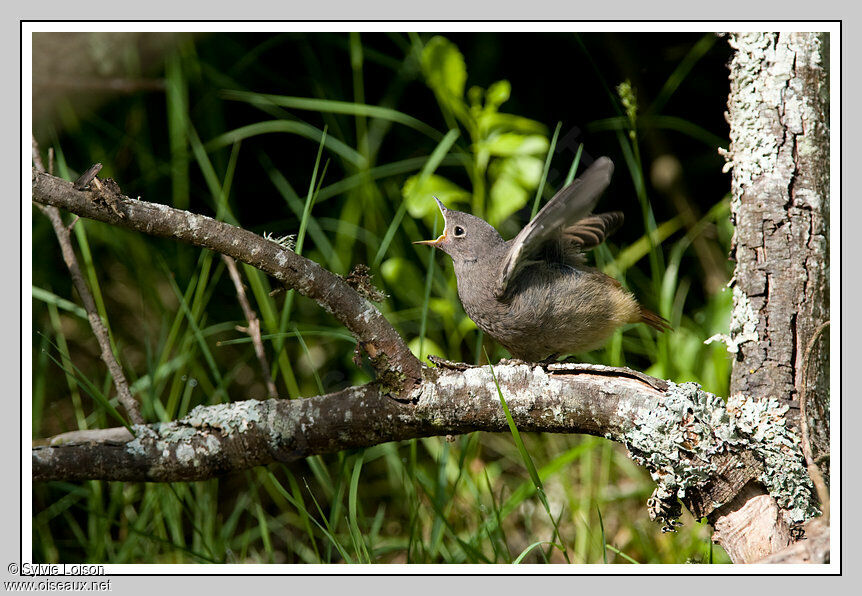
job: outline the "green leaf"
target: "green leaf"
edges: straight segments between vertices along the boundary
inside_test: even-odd
[[[380,267],[380,273],[387,286],[387,290],[391,290],[395,297],[409,304],[416,304],[422,301],[423,289],[421,281],[424,277],[414,263],[402,257],[393,257],[383,262]]]
[[[549,142],[547,138],[541,135],[535,134],[524,134],[513,132],[506,132],[498,134],[492,136],[480,143],[482,149],[492,155],[505,157],[519,155],[544,155],[548,152]]]
[[[430,87],[437,93],[450,100],[463,98],[467,74],[466,63],[457,46],[444,37],[435,35],[425,46],[422,55],[422,70]]]
[[[526,204],[529,198],[529,192],[510,175],[505,174],[498,177],[494,182],[490,191],[490,204],[487,213],[488,221],[495,227]]]
[[[421,362],[427,355],[431,354],[443,357],[446,355],[446,351],[435,342],[428,338],[415,337],[408,343],[408,347],[411,351]]]
[[[485,110],[495,110],[510,98],[511,90],[511,85],[509,81],[505,80],[501,80],[494,83],[489,86],[485,94]]]
[[[470,193],[443,177],[435,174],[427,176],[423,182],[420,174],[409,177],[402,188],[402,194],[406,203],[408,212],[413,218],[423,218],[434,213],[437,209],[436,203],[431,199],[435,196],[450,208],[452,204],[469,201]]]
[[[431,298],[429,301],[429,309],[441,317],[450,320],[455,319],[455,306],[452,301],[444,298]]]
[[[511,114],[495,112],[484,112],[478,119],[479,128],[485,134],[492,130],[496,130],[518,132],[525,134],[534,134],[546,136],[548,131],[547,127],[543,124],[534,120]]]
[[[489,172],[490,176],[494,181],[491,186],[490,193],[490,201],[487,214],[489,222],[495,226],[526,205],[532,191],[536,189],[543,172],[543,163],[540,158],[527,155],[522,155],[509,158],[498,159],[493,162]]]
[[[481,114],[483,107],[483,103],[485,91],[481,86],[473,86],[468,89],[467,94],[468,103],[469,103],[471,111],[475,114]]]
[[[461,320],[458,323],[457,328],[457,332],[463,336],[470,332],[478,329],[474,321],[472,321],[468,316],[463,316]]]
[[[512,178],[528,190],[532,190],[536,188],[541,178],[543,171],[543,162],[541,158],[528,155],[519,155],[514,157],[496,160],[490,173],[492,177],[503,176],[508,176]]]

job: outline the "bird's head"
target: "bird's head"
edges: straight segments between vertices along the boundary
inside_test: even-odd
[[[467,213],[451,210],[446,207],[440,200],[434,197],[440,209],[444,219],[444,229],[442,234],[435,240],[418,241],[413,243],[437,247],[447,253],[453,260],[457,264],[472,262],[491,255],[496,247],[506,243],[497,231],[489,224],[480,218]]]

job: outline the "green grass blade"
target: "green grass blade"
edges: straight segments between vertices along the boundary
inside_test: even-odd
[[[88,428],[86,417],[83,410],[83,402],[77,380],[74,374],[64,370],[64,375],[69,392],[78,429],[85,430]],[[53,329],[56,343],[59,347],[58,351],[65,360],[68,361],[69,348],[65,333],[64,333],[60,316],[57,307],[49,303],[47,307],[50,323]],[[43,336],[43,342],[51,346],[51,341],[47,336]]]
[[[318,523],[318,525],[330,541],[331,545],[335,547],[346,563],[352,564],[353,560],[341,544],[335,537],[331,526],[327,517],[317,501],[306,482],[306,488],[323,522],[323,526]]]
[[[656,114],[660,112],[670,98],[701,58],[708,53],[715,43],[720,38],[714,33],[710,32],[705,34],[694,45],[670,75],[652,103],[647,109],[647,112]]]
[[[190,197],[189,166],[189,159],[187,145],[188,107],[188,90],[187,83],[183,69],[181,56],[179,52],[173,52],[167,59],[165,65],[165,95],[167,106],[167,124],[170,147],[171,183],[173,206],[179,209],[188,209]]]
[[[287,179],[274,165],[266,153],[261,152],[258,156],[261,165],[267,173],[271,182],[285,200],[288,206],[297,218],[301,220],[305,205]],[[310,218],[308,222],[307,232],[320,252],[327,258],[328,268],[335,273],[346,274],[346,267],[321,227],[316,218]],[[319,204],[323,189],[320,190],[315,199],[315,204]],[[280,230],[275,230],[275,235],[281,235]]]
[[[367,168],[367,162],[363,155],[333,136],[327,136],[325,131],[303,122],[288,120],[272,120],[247,125],[221,134],[207,142],[204,146],[205,150],[210,152],[248,138],[266,134],[281,133],[292,134],[306,138],[324,146],[356,169],[362,169]]]
[[[317,371],[317,367],[313,363],[311,354],[306,343],[303,338],[302,334],[297,329],[295,324],[294,327],[295,335],[302,349],[309,361],[309,365],[312,371],[318,389],[319,395],[323,395],[325,392],[324,387]],[[352,337],[351,341],[355,341]]]
[[[430,175],[434,173],[448,153],[460,135],[460,131],[456,129],[451,129],[445,136],[437,146],[427,160],[422,169],[417,183],[414,188],[422,188],[425,182]],[[377,268],[385,255],[391,241],[400,224],[406,210],[407,199],[401,201],[401,203],[390,225],[389,225],[373,261],[373,267]]]
[[[313,530],[311,526],[313,519],[307,510],[300,487],[294,475],[288,471],[287,466],[281,465],[287,476],[291,491],[294,497],[297,510],[299,512],[302,523],[318,562],[322,562]]]
[[[33,298],[67,311],[87,321],[88,317],[85,309],[72,302],[58,296],[52,292],[32,285],[31,292]]]
[[[601,513],[600,508],[596,504],[596,510],[598,517],[600,528],[600,534],[601,538],[602,550],[603,563],[608,564],[607,555],[607,545],[605,536],[605,532]]]
[[[559,133],[561,128],[562,122],[558,122],[553,135],[546,157],[540,181],[538,185],[530,219],[531,220],[535,217],[539,209],[540,200],[542,196],[544,189],[548,171],[549,171],[551,160],[553,156]]]
[[[393,109],[378,106],[333,100],[254,93],[242,91],[224,90],[221,94],[224,99],[244,102],[259,105],[275,105],[287,108],[374,118],[386,119],[411,128],[437,141],[441,140],[445,136],[432,127],[413,117]]]
[[[660,245],[672,235],[683,228],[684,224],[681,216],[677,216],[656,227],[652,234],[645,234],[633,243],[617,253],[616,258],[605,267],[605,273],[613,277],[617,277],[623,274],[636,263],[649,254],[653,245]]]
[[[361,451],[355,459],[352,471],[351,476],[348,494],[348,524],[358,546],[357,553],[359,557],[363,558],[366,563],[372,563],[369,553],[358,524],[358,492],[359,480],[365,453]]]
[[[317,201],[320,202],[345,193],[371,181],[397,176],[419,170],[427,164],[430,156],[414,157],[378,166],[348,177],[321,188]],[[443,157],[439,165],[454,166],[461,166],[465,165],[466,156],[458,153],[451,153]]]
[[[620,556],[627,561],[634,564],[640,564],[640,562],[634,559],[625,553],[616,548],[609,544],[605,544],[606,548],[610,550]]]
[[[86,284],[89,288],[93,298],[99,315],[107,333],[111,349],[118,364],[122,369],[122,360],[119,355],[120,353],[117,347],[110,323],[97,272],[90,247],[87,232],[87,223],[83,220],[78,220],[73,230],[81,255],[81,266],[82,272],[87,278]]]
[[[559,526],[551,511],[549,503],[545,494],[544,487],[537,470],[526,448],[514,421],[496,377],[492,365],[489,364],[489,369],[505,414],[510,431],[520,455],[536,488],[537,494],[551,521],[556,533],[559,534]],[[563,542],[562,551],[567,562],[570,562],[567,550]],[[488,359],[487,352],[485,352],[486,359]]]
[[[185,316],[188,324],[209,368],[210,373],[216,381],[219,388],[217,395],[225,391],[224,382],[223,378],[205,338],[192,311],[183,294],[180,290],[172,274],[167,270],[167,278]],[[226,398],[226,391],[224,395]]]
[[[538,541],[531,544],[522,551],[514,561],[511,562],[514,564],[520,564],[523,559],[533,550],[538,547],[542,545],[548,545],[556,548],[560,550],[565,554],[565,547],[559,544],[549,541]]]
[[[215,219],[235,225],[241,225],[233,213],[229,204],[225,186],[219,178],[206,150],[194,127],[189,123],[187,130],[188,139],[194,156],[216,206],[216,214]]]
[[[313,205],[318,172],[326,136],[327,129],[324,128],[322,139],[319,145],[313,168],[312,175],[309,182],[309,187],[298,233],[297,234],[295,249],[296,254],[301,255],[304,244],[305,234]]]
[[[576,154],[566,178],[563,187],[565,187],[572,183],[575,177],[576,173],[583,152],[584,146],[582,142],[578,147]]]
[[[72,361],[68,354],[61,354],[63,358],[69,364],[68,368],[48,352],[48,357],[62,370],[68,375],[74,376],[77,382],[91,398],[121,424],[128,429],[133,437],[135,434],[131,426],[96,385],[92,383]],[[58,346],[48,340],[52,347],[59,352],[60,350]]]
[[[363,69],[364,53],[359,32],[349,32],[349,50],[352,75],[354,104],[359,105],[365,105],[365,99],[363,73]],[[365,115],[358,115],[355,117],[356,131],[356,143],[360,153],[367,158],[369,156],[368,131],[367,121]]]
[[[419,353],[417,356],[421,362],[424,358],[424,346],[427,328],[427,322],[431,290],[435,266],[436,247],[433,247],[429,252],[427,269],[420,322],[419,345]],[[434,226],[436,231],[438,215],[435,210],[435,221]]]
[[[639,127],[646,130],[653,129],[659,129],[676,131],[692,138],[713,148],[721,147],[726,148],[728,141],[693,122],[676,116],[656,114],[645,114],[638,117]],[[625,131],[629,129],[630,122],[624,115],[592,121],[587,128],[590,132],[609,131]]]

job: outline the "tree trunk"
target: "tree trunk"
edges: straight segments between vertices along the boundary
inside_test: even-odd
[[[829,321],[829,261],[828,242],[830,149],[829,144],[828,33],[744,33],[730,35],[729,42],[736,52],[730,65],[731,88],[728,103],[731,145],[727,158],[732,171],[732,216],[736,229],[731,255],[736,259],[734,303],[728,349],[736,354],[731,380],[731,395],[760,400],[775,398],[787,406],[786,423],[801,435],[810,473],[817,485],[819,474],[828,482],[829,343],[823,330]],[[715,536],[735,562],[753,562],[787,547],[791,533],[761,484],[754,483],[734,501],[717,511]],[[824,482],[817,488],[824,506],[828,505]]]

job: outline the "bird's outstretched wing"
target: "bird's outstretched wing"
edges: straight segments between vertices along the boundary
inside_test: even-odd
[[[589,250],[600,245],[615,231],[621,226],[624,220],[624,214],[619,211],[591,215],[584,218],[575,224],[561,230],[563,243],[581,251]]]
[[[591,235],[588,227],[573,226],[592,211],[601,194],[609,184],[613,170],[613,163],[608,157],[600,157],[577,179],[557,193],[539,212],[536,216],[510,243],[509,249],[501,265],[495,293],[498,298],[504,298],[511,282],[525,266],[527,266],[547,242],[552,241],[557,242],[564,229],[578,229],[577,235],[587,242]]]

